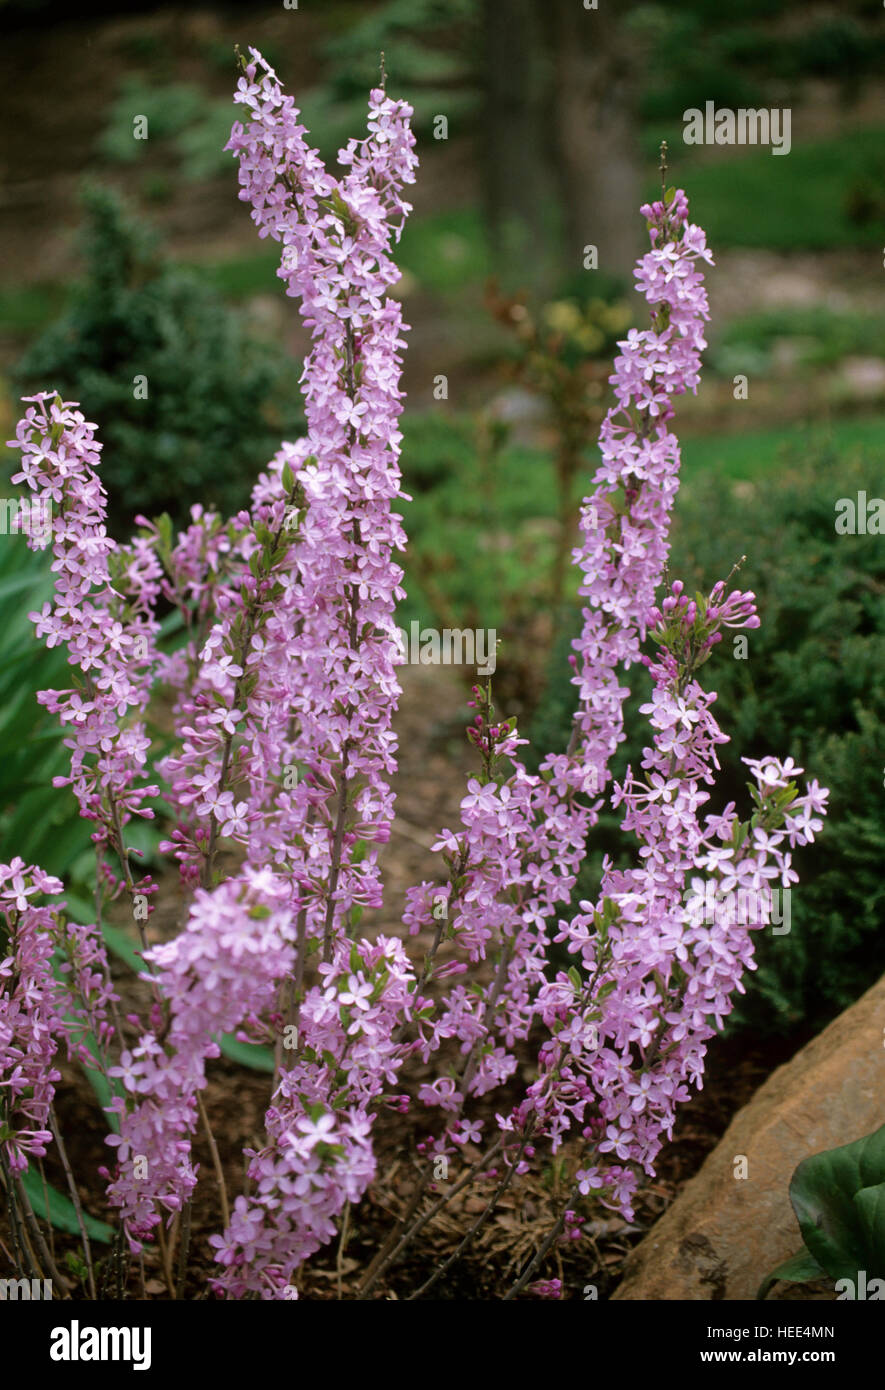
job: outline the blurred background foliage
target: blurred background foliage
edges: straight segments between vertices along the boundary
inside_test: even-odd
[[[13,368],[12,382],[18,396],[52,383],[65,398],[84,402],[90,418],[100,423],[104,448],[102,474],[109,497],[109,522],[113,532],[125,539],[136,515],[168,511],[179,525],[186,522],[191,498],[229,513],[244,504],[247,484],[278,446],[279,438],[298,429],[297,370],[285,356],[244,333],[240,314],[226,306],[216,291],[190,272],[168,264],[158,255],[154,238],[113,192],[95,186],[84,193],[85,229],[82,239],[86,275],[70,295],[68,307],[36,339]]]
[[[237,508],[280,439],[303,429],[297,381],[308,342],[275,274],[275,249],[255,237],[228,153],[234,44],[255,44],[278,69],[326,160],[361,127],[383,50],[389,90],[413,102],[421,166],[414,211],[397,254],[410,344],[405,363],[404,514],[410,539],[401,622],[496,628],[502,639],[495,696],[540,749],[564,743],[572,703],[565,657],[579,621],[574,578],[568,567],[578,504],[597,460],[595,442],[616,340],[643,318],[628,272],[642,241],[638,203],[659,188],[659,143],[668,141],[669,181],[684,185],[712,246],[710,346],[699,396],[679,404],[684,483],[674,521],[672,570],[690,584],[709,586],[745,553],[742,581],[759,593],[763,622],[742,662],[723,645],[708,669],[719,693],[719,719],[734,741],[723,754],[723,797],[742,797],[741,754],[790,753],[833,791],[830,825],[816,848],[799,855],[790,935],[759,940],[760,974],[732,1025],[762,1031],[818,1026],[882,972],[883,540],[835,536],[834,503],[841,496],[885,496],[885,287],[881,258],[885,235],[885,37],[880,0],[745,0],[737,10],[713,0],[605,5],[591,13],[572,0],[325,0],[322,6],[188,4],[135,11],[109,0],[59,11],[46,0],[5,0],[6,60],[18,77],[0,92],[5,263],[0,275],[0,407],[10,436],[22,391],[55,385],[99,421],[114,530],[124,536],[136,511],[184,516],[194,502]],[[63,659],[34,642],[27,619],[48,585],[46,562],[13,537],[0,539],[3,661],[0,665],[0,850],[82,879],[89,834],[48,786],[67,757],[32,693],[65,680]],[[683,110],[705,104],[791,108],[793,149],[686,147],[682,140]],[[591,892],[602,851],[617,849],[614,818],[605,822],[584,876]],[[582,268],[586,245],[598,247],[599,270]],[[638,761],[642,744],[631,736],[620,759]],[[133,139],[134,117],[147,118],[149,139]],[[134,377],[148,377],[148,398],[134,396]],[[748,399],[735,398],[736,376],[747,377]],[[640,671],[630,709],[644,698]]]

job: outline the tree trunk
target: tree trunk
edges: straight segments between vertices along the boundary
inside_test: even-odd
[[[547,62],[542,6],[535,0],[483,0],[483,34],[485,86],[484,134],[486,207],[496,271],[505,282],[528,275],[534,285],[543,277],[544,265],[551,257],[557,228],[553,208],[557,190],[546,146]]]
[[[563,213],[566,260],[577,270],[581,269],[585,245],[597,246],[599,270],[612,275],[629,275],[641,245],[640,176],[634,132],[635,77],[630,39],[623,22],[628,5],[601,0],[599,10],[586,10],[575,0],[547,0],[549,18],[554,149]]]

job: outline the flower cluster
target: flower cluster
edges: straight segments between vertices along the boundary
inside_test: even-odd
[[[34,894],[61,892],[62,883],[18,859],[0,867],[0,955],[0,1085],[0,1141],[12,1171],[24,1171],[28,1154],[43,1155],[52,1136],[47,1127],[50,1108],[60,1074],[54,1060],[63,1026],[60,1015],[58,993],[52,970],[52,915],[49,909],[30,902]]]
[[[94,927],[65,924],[61,904],[51,907],[36,900],[62,892],[62,882],[34,865],[26,866],[19,857],[0,867],[0,1119],[0,1142],[13,1172],[25,1170],[29,1155],[43,1156],[52,1137],[47,1125],[60,1073],[55,1062],[60,1042],[64,1040],[68,1057],[95,1068],[114,1033],[107,1012],[116,997],[112,991],[104,945]]]
[[[219,1055],[217,1036],[249,1025],[274,1007],[277,985],[292,970],[294,954],[287,886],[270,874],[247,871],[242,878],[226,880],[213,891],[197,890],[185,929],[171,941],[151,948],[145,955],[157,997],[168,1009],[168,1021],[143,1035],[135,1047],[125,1050],[110,1075],[120,1080],[128,1097],[117,1096],[111,1105],[119,1117],[119,1133],[108,1136],[107,1143],[116,1149],[117,1171],[108,1191],[112,1202],[121,1209],[132,1244],[136,1248],[160,1220],[159,1211],[178,1212],[193,1190],[197,1177],[191,1161],[191,1141],[197,1122],[199,1093],[206,1085],[206,1061]]]
[[[297,1266],[335,1235],[335,1221],[346,1202],[358,1203],[376,1172],[372,1143],[373,1105],[395,1082],[407,1050],[393,1039],[396,1028],[412,1016],[414,977],[400,941],[380,936],[373,942],[339,943],[331,963],[320,966],[321,983],[309,990],[301,1007],[298,1028],[298,1060],[285,1073],[266,1119],[268,1144],[259,1152],[247,1151],[253,1193],[237,1198],[229,1227],[222,1236],[210,1238],[225,1272],[214,1287],[238,1298],[251,1291],[269,1299],[283,1296]]]

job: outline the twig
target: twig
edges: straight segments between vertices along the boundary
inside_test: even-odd
[[[90,1298],[96,1301],[96,1290],[90,1240],[87,1232],[81,1203],[66,1150],[53,1108],[50,1112],[50,1127],[57,1145],[72,1202],[74,1207],[81,1238],[87,1270],[87,1280]]]
[[[60,1272],[44,1238],[35,1214],[21,1180],[17,1178],[16,1187],[18,1196],[25,1218],[26,1223],[36,1245],[39,1255],[49,1272],[54,1285],[57,1285],[63,1296],[70,1298],[70,1283]]]
[[[416,1220],[403,1232],[403,1227],[411,1220],[430,1181],[429,1175],[424,1177],[412,1198],[405,1214],[369,1267],[364,1282],[357,1295],[358,1300],[365,1299],[383,1273],[399,1256],[409,1243],[442,1208],[475,1179],[477,1172],[487,1165],[503,1145],[503,1136],[499,1136],[493,1145],[469,1167],[467,1173],[424,1214]]]
[[[176,1287],[176,1299],[182,1298],[187,1271],[187,1262],[189,1253],[191,1232],[192,1201],[190,1197],[186,1202],[182,1216]],[[143,1263],[142,1265],[142,1279],[143,1277]]]
[[[161,1257],[164,1277],[170,1297],[175,1300],[176,1292],[169,1249],[162,1221],[157,1228],[158,1241]]]
[[[336,1260],[337,1286],[337,1296],[339,1301],[343,1299],[342,1283],[344,1254],[349,1233],[350,1203],[346,1202],[344,1209],[343,1219]]]
[[[576,1183],[572,1192],[553,1227],[523,1273],[504,1297],[504,1301],[511,1301],[524,1288],[538,1268],[558,1237],[561,1233],[565,1223],[565,1212],[570,1209],[580,1195],[580,1188]]]
[[[197,1102],[202,1122],[204,1126],[217,1179],[224,1223],[225,1227],[229,1226],[230,1218],[230,1213],[224,1176],[217,1145],[204,1106],[201,1095],[197,1094]]]
[[[470,1228],[456,1249],[439,1269],[416,1291],[406,1301],[413,1301],[429,1291],[457,1260],[473,1241],[479,1231],[495,1210],[500,1199],[504,1194],[515,1176],[531,1134],[532,1129],[528,1128],[521,1140],[516,1156],[510,1164],[485,1208]]]
[[[18,1213],[15,1192],[15,1183],[4,1153],[4,1146],[0,1143],[0,1167],[9,1205],[10,1227],[15,1254],[12,1262],[17,1276],[24,1277],[26,1268],[34,1279],[40,1277],[33,1252],[22,1228]]]

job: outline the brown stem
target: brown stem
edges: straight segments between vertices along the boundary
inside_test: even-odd
[[[50,1109],[50,1127],[58,1149],[68,1188],[75,1211],[82,1244],[87,1271],[87,1279],[90,1297],[94,1302],[96,1298],[96,1290],[90,1242],[86,1228],[81,1202],[76,1187],[71,1167],[55,1114],[54,1109]]]
[[[170,1254],[162,1222],[157,1229],[158,1240],[165,1283],[171,1299],[175,1299],[175,1285]]]
[[[350,1203],[345,1204],[336,1260],[337,1288],[337,1296],[339,1301],[343,1299],[342,1283],[344,1254],[349,1233]]]
[[[190,1246],[192,1207],[192,1199],[188,1198],[182,1216],[175,1297],[180,1300],[183,1294],[187,1271],[187,1263]],[[142,1280],[143,1278],[143,1262],[142,1264]]]
[[[466,1174],[425,1213],[404,1230],[406,1223],[410,1221],[430,1181],[429,1175],[424,1178],[414,1193],[407,1210],[369,1267],[364,1282],[357,1295],[358,1300],[365,1300],[385,1271],[437,1213],[463,1189],[475,1180],[477,1173],[487,1165],[503,1145],[503,1135],[499,1137],[492,1146],[470,1166]]]
[[[495,1210],[500,1199],[506,1191],[515,1175],[530,1136],[528,1131],[523,1137],[516,1155],[483,1211],[469,1229],[456,1249],[439,1269],[416,1291],[406,1301],[414,1301],[427,1293],[459,1258],[472,1242],[482,1227]]]
[[[202,1122],[204,1127],[217,1180],[225,1229],[230,1224],[230,1213],[224,1176],[216,1141],[210,1126],[201,1095],[197,1094],[197,1102]]]
[[[58,1287],[64,1297],[70,1298],[70,1283],[60,1272],[44,1238],[35,1214],[21,1181],[16,1179],[16,1188],[19,1202],[24,1213],[26,1223],[41,1259],[48,1270],[54,1285]]]
[[[10,1226],[14,1255],[12,1263],[18,1277],[26,1277],[27,1270],[34,1279],[38,1277],[32,1254],[27,1244],[18,1214],[14,1183],[5,1156],[4,1145],[0,1143],[0,1170],[7,1196],[10,1220]]]
[[[349,762],[350,744],[346,743],[343,750],[338,786],[338,800],[331,858],[331,862],[323,941],[323,959],[326,964],[331,960],[333,939],[332,934],[335,902],[334,897],[337,888],[341,865],[343,842],[348,806],[347,781],[346,774]]]
[[[556,1222],[539,1248],[523,1273],[504,1297],[504,1301],[511,1301],[521,1292],[541,1264],[550,1249],[562,1231],[565,1223],[565,1213],[577,1199],[581,1193],[579,1187],[576,1183]]]

